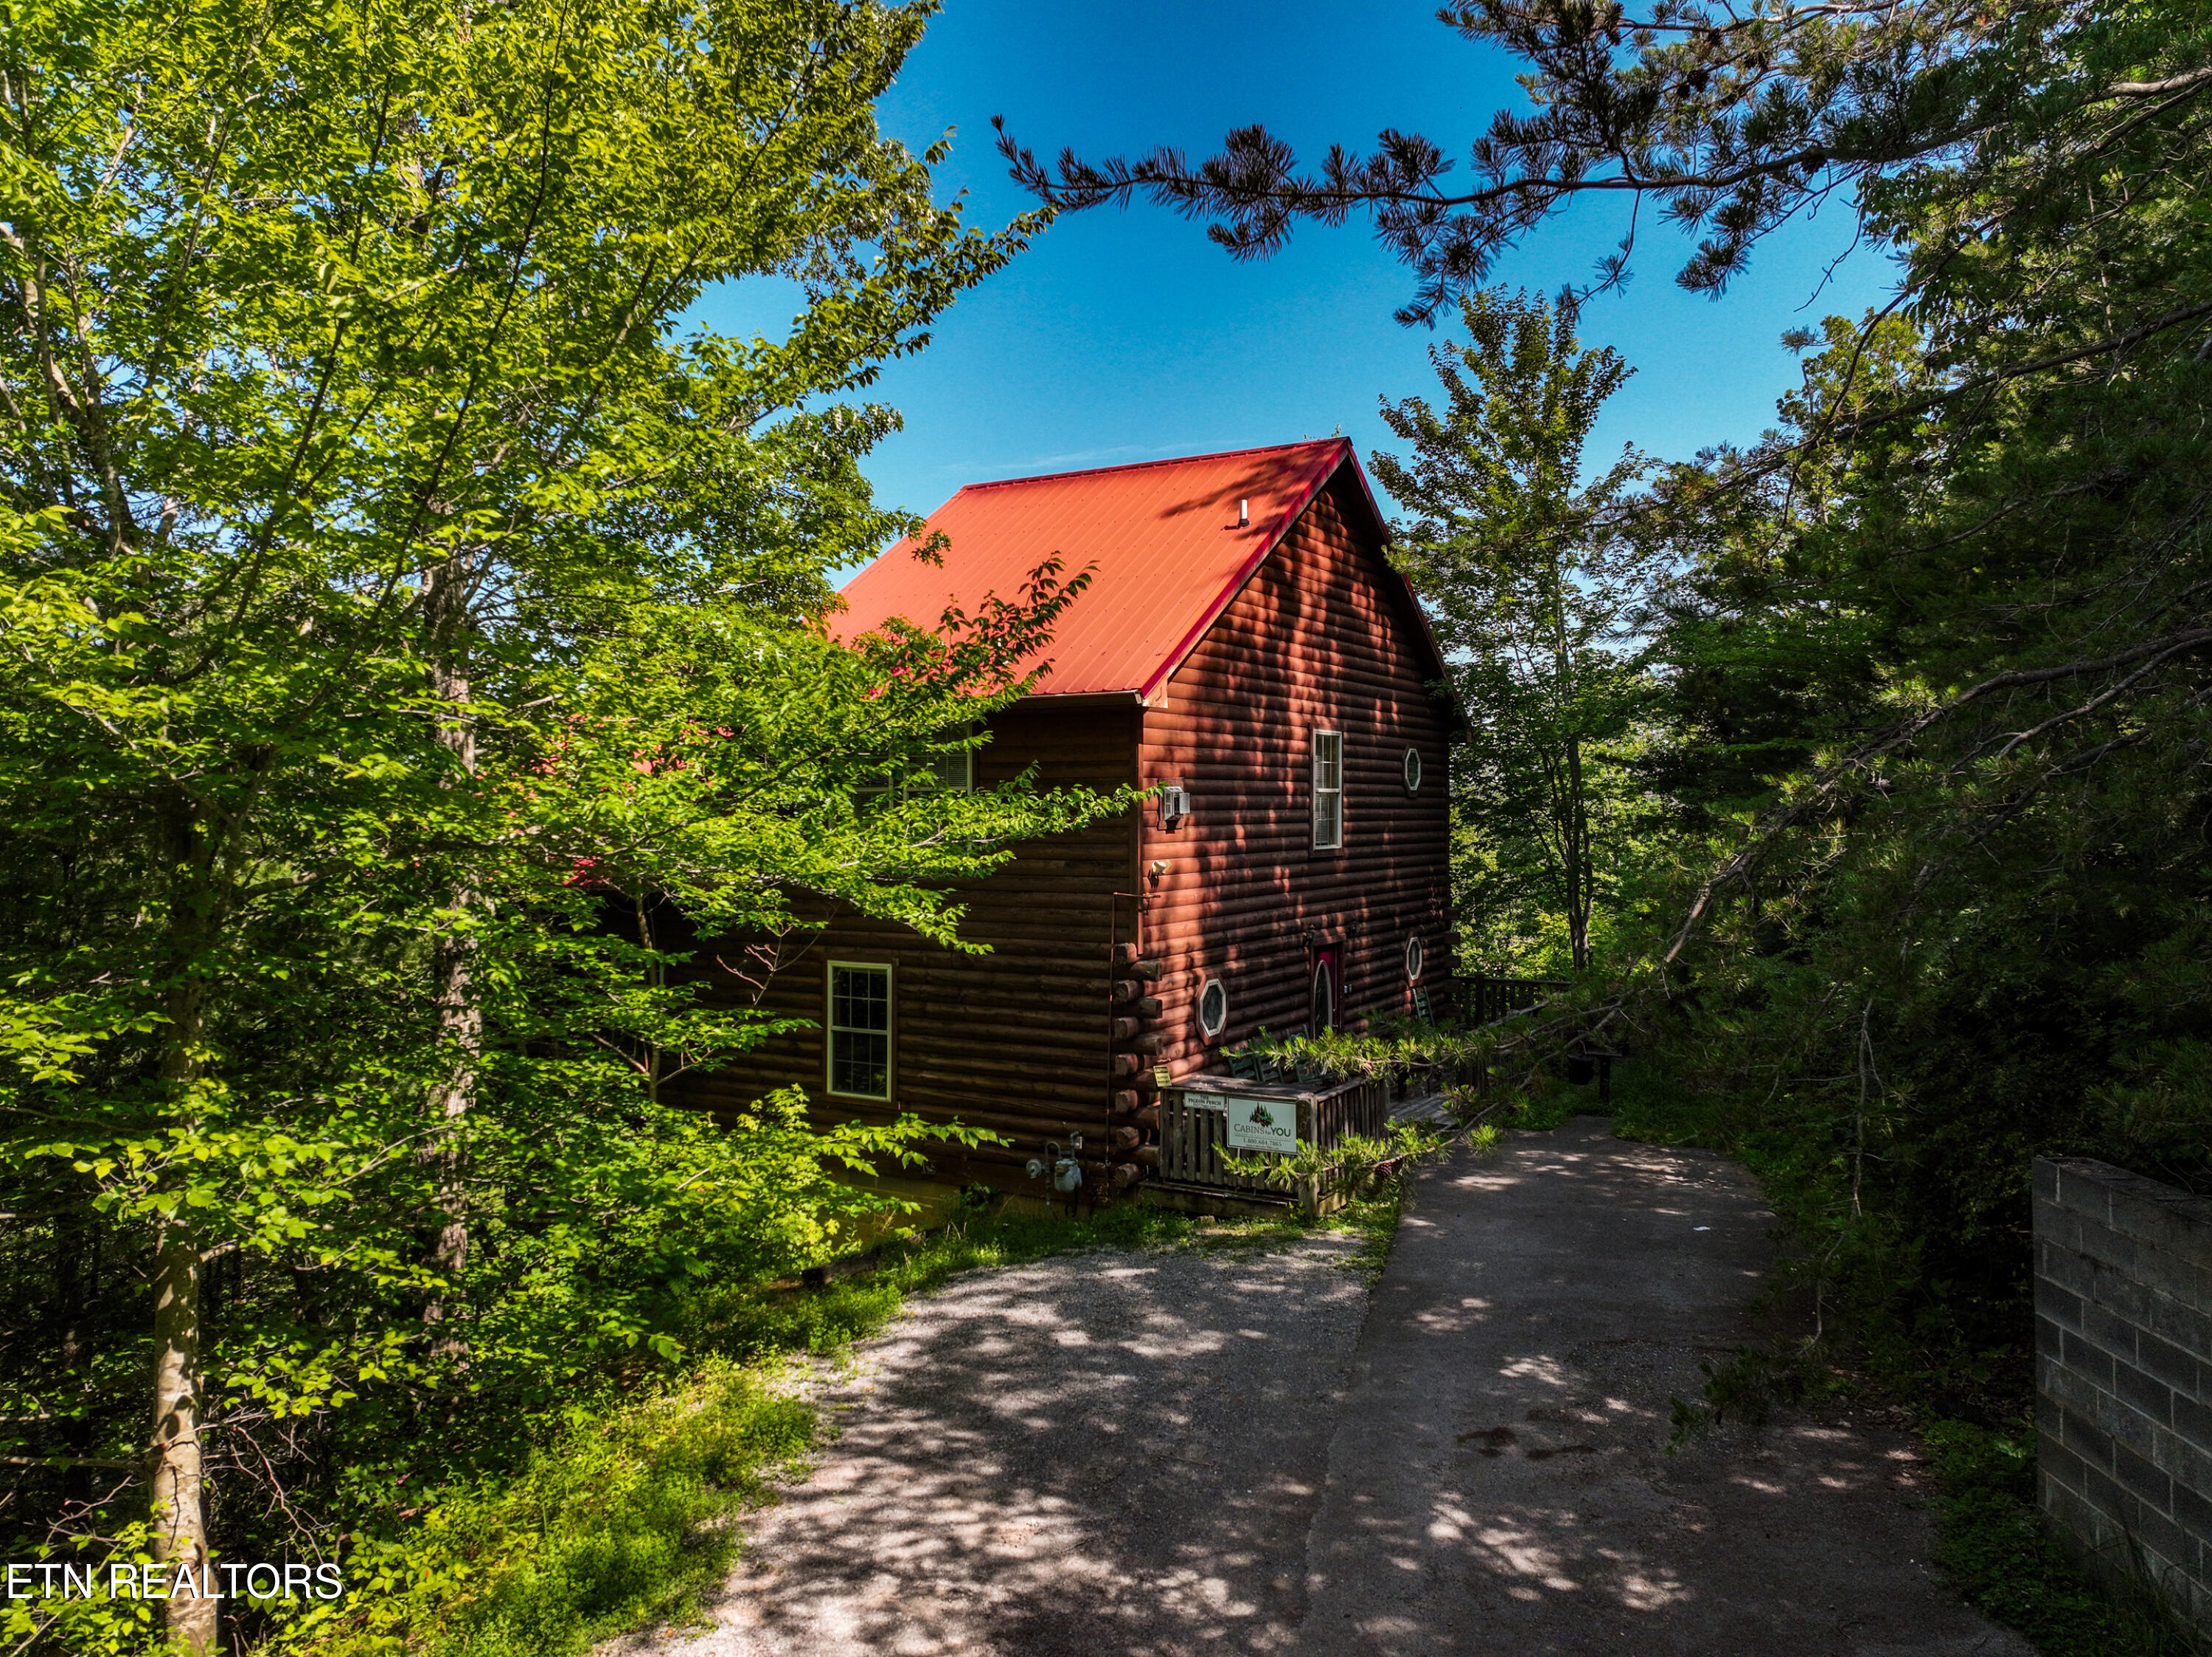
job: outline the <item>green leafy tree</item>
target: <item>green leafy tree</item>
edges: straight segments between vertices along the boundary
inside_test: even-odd
[[[204,1582],[212,1545],[388,1509],[392,1478],[459,1470],[513,1441],[513,1410],[554,1399],[623,1355],[678,1351],[691,1285],[786,1264],[870,1202],[823,1173],[911,1154],[921,1123],[810,1134],[792,1097],[765,1101],[727,1133],[656,1100],[671,1066],[714,1063],[774,1026],[696,1008],[659,940],[615,923],[656,905],[707,930],[783,926],[804,893],[957,940],[946,882],[995,867],[1009,842],[1081,822],[1108,802],[1030,792],[868,794],[866,778],[927,769],[1025,685],[1016,666],[1084,584],[1053,566],[979,613],[841,648],[827,637],[828,572],[915,525],[873,507],[856,462],[896,416],[848,399],[1035,228],[980,236],[931,199],[928,163],[877,132],[872,110],[930,9],[870,3],[283,5],[252,11],[186,1],[136,9],[65,3],[13,16],[0,49],[6,204],[0,230],[0,808],[6,1266],[40,1309],[10,1331],[21,1463],[60,1471],[59,1545],[116,1533],[117,1502],[151,1514],[155,1556]],[[782,341],[683,331],[709,285],[773,276],[799,283],[805,308]],[[166,1614],[182,1649],[213,1649],[216,1602],[180,1593]]]
[[[1683,501],[1731,502],[1729,531],[1703,547],[1671,599],[1659,646],[1678,702],[1652,772],[1703,835],[1684,849],[1678,907],[1654,952],[1698,988],[1691,1063],[1757,1102],[1761,1127],[1790,1147],[1810,1224],[1832,1229],[1864,1318],[1902,1368],[1990,1377],[1989,1353],[2021,1353],[2028,1333],[2027,1173],[2034,1154],[2094,1154],[2188,1184],[2207,1180],[2212,1102],[2203,1026],[2207,648],[2203,416],[2211,390],[2199,337],[2155,325],[2207,294],[2212,251],[2192,210],[2201,134],[2144,131],[2071,174],[2047,155],[2018,169],[2039,205],[1935,283],[1914,320],[1831,321],[1769,442],[1704,470]],[[1900,224],[1940,245],[1955,221],[1954,179],[1890,198]]]
[[[1633,628],[1649,598],[1656,558],[1650,547],[1626,532],[1623,509],[1648,464],[1630,450],[1598,474],[1583,477],[1588,437],[1606,401],[1633,372],[1613,350],[1584,350],[1577,339],[1576,303],[1480,290],[1460,305],[1469,338],[1431,348],[1447,400],[1441,412],[1419,398],[1382,405],[1385,424],[1413,449],[1407,460],[1378,450],[1371,458],[1376,478],[1413,516],[1400,531],[1395,557],[1434,615],[1473,733],[1466,763],[1455,769],[1454,799],[1463,833],[1477,845],[1463,911],[1492,921],[1502,911],[1519,916],[1522,937],[1541,929],[1525,917],[1551,915],[1563,921],[1568,965],[1577,972],[1590,966],[1592,925],[1625,832],[1618,750],[1629,738],[1644,688]]]

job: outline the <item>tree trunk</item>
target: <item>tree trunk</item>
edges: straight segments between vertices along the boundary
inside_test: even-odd
[[[157,1559],[170,1567],[166,1622],[172,1646],[190,1657],[204,1657],[216,1649],[218,1601],[207,1594],[209,1557],[204,1524],[200,1353],[202,1246],[195,1228],[180,1218],[163,1224],[157,1246],[155,1279],[155,1387],[149,1475]],[[193,1592],[187,1593],[180,1567],[189,1569]]]
[[[470,1240],[459,1130],[474,1104],[483,1054],[483,1018],[473,986],[477,940],[466,928],[458,928],[440,941],[433,964],[439,1047],[446,1068],[428,1101],[434,1128],[422,1154],[433,1179],[433,1209],[438,1221],[424,1263],[450,1286],[467,1265]],[[473,722],[463,710],[472,689],[459,653],[459,624],[465,607],[468,571],[459,558],[431,574],[425,597],[426,618],[431,631],[433,694],[453,710],[439,722],[436,739],[453,753],[463,773],[473,774],[477,767]],[[465,1342],[448,1327],[448,1307],[443,1293],[433,1293],[422,1312],[434,1358],[454,1358],[465,1350]],[[464,882],[453,893],[452,908],[463,915],[480,906],[481,896]]]
[[[439,1221],[424,1263],[449,1284],[456,1282],[467,1264],[470,1241],[459,1132],[472,1106],[482,1051],[483,1020],[472,990],[473,941],[467,934],[454,934],[441,941],[435,957],[440,1044],[447,1057],[447,1073],[433,1090],[431,1112],[438,1125],[424,1154],[434,1179],[433,1209]],[[465,1341],[447,1327],[447,1306],[443,1294],[434,1294],[425,1304],[422,1321],[432,1331],[431,1355],[442,1358],[456,1356],[465,1349]],[[465,891],[456,894],[457,907],[470,904],[474,895]]]
[[[209,1558],[204,1511],[200,1298],[204,1244],[182,1201],[157,1232],[155,1268],[155,1349],[153,1425],[148,1466],[156,1559],[171,1568],[165,1621],[173,1648],[191,1657],[204,1657],[215,1650],[218,1603],[206,1593]],[[179,896],[173,911],[176,939],[161,1074],[166,1095],[185,1121],[195,1114],[191,1099],[206,1013],[206,981],[197,974],[210,909],[192,877],[204,862],[204,850],[182,811],[174,819]],[[176,1568],[188,1568],[195,1592],[180,1595],[181,1576]]]
[[[1578,737],[1570,737],[1567,745],[1567,790],[1565,844],[1567,849],[1566,882],[1571,964],[1578,974],[1589,967],[1590,956],[1589,935],[1594,884],[1591,878],[1586,806]]]

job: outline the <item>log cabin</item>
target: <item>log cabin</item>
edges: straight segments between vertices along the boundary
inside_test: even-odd
[[[1255,1033],[1362,1026],[1378,1012],[1402,1012],[1450,959],[1447,746],[1460,728],[1438,647],[1407,582],[1386,560],[1387,528],[1348,440],[1333,439],[964,486],[927,521],[947,541],[938,564],[896,545],[848,584],[838,631],[850,638],[900,615],[926,626],[952,601],[971,613],[988,593],[1012,596],[1048,554],[1093,581],[1060,619],[1036,691],[1000,716],[950,786],[991,786],[1036,765],[1040,783],[1157,789],[1142,809],[1021,849],[1012,862],[963,891],[964,935],[988,954],[953,953],[896,926],[834,916],[759,989],[706,966],[707,992],[815,1024],[688,1087],[688,1102],[727,1112],[781,1086],[804,1087],[822,1120],[883,1119],[903,1111],[994,1130],[1006,1143],[940,1156],[928,1184],[1048,1196],[1031,1170],[1053,1146],[1075,1163],[1085,1203],[1141,1185],[1158,1167],[1158,1087],[1209,1069]]]

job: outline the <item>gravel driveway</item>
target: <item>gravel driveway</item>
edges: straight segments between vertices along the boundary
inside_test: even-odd
[[[1387,1270],[1371,1298],[1347,1237],[1315,1236],[1279,1250],[1085,1254],[968,1276],[921,1301],[819,1394],[842,1428],[805,1480],[749,1521],[744,1560],[710,1610],[712,1630],[619,1642],[623,1657],[860,1657],[863,1654],[1116,1657],[1294,1653],[1299,1657],[1578,1657],[1598,1652],[1678,1657],[2033,1657],[2026,1644],[1966,1609],[1932,1576],[1918,1458],[1903,1435],[1832,1411],[1725,1430],[1668,1455],[1668,1396],[1696,1394],[1698,1361],[1748,1337],[1742,1310],[1771,1264],[1771,1219],[1743,1172],[1712,1154],[1625,1144],[1589,1118],[1421,1171]]]
[[[854,1372],[818,1394],[842,1429],[807,1481],[748,1522],[746,1551],[702,1636],[623,1642],[622,1650],[659,1657],[860,1657],[864,1654],[1139,1654],[1271,1651],[1288,1646],[1304,1605],[1304,1549],[1368,1295],[1351,1258],[1358,1240],[1323,1234],[1279,1250],[1082,1254],[959,1278],[860,1349]]]

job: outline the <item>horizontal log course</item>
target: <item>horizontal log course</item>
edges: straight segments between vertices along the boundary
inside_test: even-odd
[[[822,992],[825,959],[888,959],[915,972],[974,971],[1012,978],[1034,976],[1049,984],[1080,985],[1088,995],[1097,996],[1107,978],[1085,935],[1103,934],[1109,922],[1109,899],[1102,898],[1095,911],[1031,903],[1011,908],[1003,915],[970,909],[959,925],[963,939],[990,948],[989,954],[958,953],[907,933],[889,934],[842,922],[832,923],[803,955],[781,964],[770,980],[769,993],[805,993],[818,998]],[[724,960],[757,976],[757,965],[744,957],[742,940],[715,940],[699,946],[690,974],[734,989],[750,1002],[754,992],[719,965]]]
[[[1242,802],[1234,825],[1201,825],[1178,837],[1171,869],[1151,891],[1148,915],[1156,909],[1158,895],[1206,874],[1245,874],[1254,878],[1279,880],[1290,864],[1292,870],[1318,871],[1331,864],[1350,866],[1381,850],[1417,847],[1427,851],[1449,839],[1448,829],[1426,801],[1396,807],[1361,799],[1355,791],[1347,797],[1343,847],[1316,849],[1310,841],[1310,820],[1303,798],[1271,810],[1249,800]]]
[[[1091,1114],[1077,1106],[1027,1111],[995,1109],[969,1102],[956,1105],[932,1102],[927,1107],[914,1111],[934,1125],[945,1126],[957,1120],[963,1126],[991,1130],[1017,1139],[1038,1140],[1058,1137],[1069,1124],[1081,1129]],[[841,1125],[852,1119],[878,1124],[892,1119],[884,1114],[829,1111],[817,1113],[817,1120],[830,1125]]]
[[[1161,1154],[1158,1146],[1145,1145],[1137,1148],[1130,1153],[1130,1160],[1141,1167],[1156,1170],[1160,1166]]]
[[[1145,996],[1132,1003],[1131,1007],[1135,1017],[1143,1020],[1157,1020],[1164,1012],[1164,1002],[1158,996]]]
[[[1121,1052],[1112,1055],[1109,1073],[1118,1077],[1134,1077],[1141,1074],[1146,1067],[1137,1053]]]
[[[1132,1114],[1131,1120],[1133,1125],[1142,1130],[1157,1133],[1159,1126],[1160,1114],[1157,1106],[1139,1110]]]
[[[1040,1123],[1086,1126],[1101,1118],[1095,1086],[1087,1093],[1073,1088],[1063,1093],[994,1092],[972,1088],[956,1093],[950,1090],[925,1093],[917,1089],[902,1099],[899,1109],[932,1121],[948,1121],[957,1118],[968,1125],[998,1128],[1033,1126]]]
[[[1223,746],[1232,740],[1248,743],[1259,720],[1305,723],[1339,714],[1341,702],[1363,693],[1380,700],[1429,702],[1425,690],[1379,673],[1347,670],[1334,684],[1331,699],[1282,675],[1224,672],[1219,659],[1193,659],[1185,670],[1198,669],[1186,693],[1186,705],[1203,697],[1216,704],[1214,709],[1201,712],[1164,710],[1157,733],[1147,722],[1146,748],[1180,747],[1200,758],[1211,758],[1224,765],[1262,774],[1267,747]],[[1411,731],[1378,734],[1380,740],[1412,746],[1423,743],[1423,735]],[[1348,721],[1349,734],[1369,744],[1379,738],[1371,726],[1363,731]],[[1220,704],[1234,696],[1237,710],[1221,710]],[[1194,800],[1194,819],[1200,807]]]
[[[1097,1023],[1095,1009],[1087,1009],[1022,1031],[1018,1040],[1009,1039],[1007,1026],[987,1021],[957,1023],[949,1020],[925,1025],[927,1036],[908,1036],[900,1040],[894,1061],[894,1086],[923,1071],[945,1071],[968,1078],[991,1076],[1015,1079],[1030,1075],[1096,1075],[1096,1063],[1109,1044]],[[731,1073],[749,1078],[774,1076],[776,1085],[798,1085],[821,1091],[825,1084],[820,1039],[815,1036],[753,1057],[743,1070]],[[686,1077],[680,1088],[705,1084]]]
[[[1109,899],[1103,900],[1096,912],[1079,917],[1055,918],[1048,911],[1039,917],[1040,905],[1032,905],[1022,912],[1022,918],[994,917],[985,923],[972,914],[961,923],[960,933],[965,941],[981,944],[994,951],[1016,944],[1066,946],[1072,938],[1079,938],[1086,932],[1095,936],[1106,931],[1110,923]]]
[[[1118,943],[1113,947],[1111,958],[1114,965],[1117,969],[1126,969],[1133,966],[1139,959],[1140,951],[1135,943]]]
[[[1115,1126],[1109,1130],[1109,1142],[1111,1148],[1116,1151],[1127,1151],[1133,1149],[1142,1143],[1142,1136],[1137,1129],[1130,1126]]]
[[[1017,1074],[997,1082],[969,1074],[909,1072],[899,1085],[901,1107],[917,1110],[969,1109],[971,1101],[998,1101],[989,1107],[1018,1113],[1048,1109],[1064,1113],[1073,1110],[1093,1114],[1099,1109],[1095,1069],[1085,1074],[1024,1077]],[[843,1101],[824,1099],[826,1106],[842,1106]]]
[[[1164,1039],[1160,1033],[1150,1033],[1134,1036],[1124,1044],[1131,1053],[1156,1056],[1162,1051]]]
[[[968,1040],[902,1043],[895,1062],[894,1083],[900,1087],[908,1081],[941,1079],[971,1083],[986,1079],[1015,1083],[1026,1077],[1095,1076],[1097,1057],[1107,1047],[1103,1033],[1093,1025],[1088,1030],[1038,1032],[1016,1045],[995,1039],[988,1028],[971,1031]],[[821,1087],[819,1067],[816,1065],[812,1087]]]
[[[1123,1163],[1115,1165],[1111,1169],[1111,1179],[1115,1186],[1125,1189],[1137,1185],[1144,1177],[1144,1170],[1132,1164]]]
[[[1117,1117],[1133,1116],[1140,1108],[1139,1097],[1134,1089],[1122,1089],[1113,1092],[1109,1100],[1109,1114]]]
[[[1114,979],[1111,988],[1111,999],[1116,1004],[1128,1002],[1139,998],[1144,990],[1144,985],[1133,977]]]
[[[1125,1043],[1136,1037],[1142,1029],[1144,1021],[1137,1018],[1124,1016],[1110,1020],[1110,1033],[1114,1041]]]
[[[1312,704],[1328,692],[1380,683],[1396,691],[1410,688],[1425,698],[1426,687],[1400,677],[1382,650],[1336,651],[1325,680],[1316,674],[1299,679],[1294,650],[1280,649],[1278,641],[1328,647],[1345,642],[1329,636],[1328,627],[1340,625],[1358,607],[1341,600],[1324,606],[1329,615],[1323,626],[1302,626],[1249,611],[1240,618],[1233,603],[1228,618],[1245,623],[1245,637],[1237,638],[1234,626],[1199,643],[1176,674],[1177,690],[1159,710],[1151,711],[1146,722],[1148,732],[1157,714],[1187,715],[1208,712],[1210,704],[1192,692],[1209,679],[1231,681],[1254,701],[1267,694]],[[1271,652],[1254,646],[1255,635],[1278,648]]]
[[[1280,892],[1263,881],[1255,880],[1234,886],[1219,886],[1163,905],[1153,917],[1155,923],[1185,929],[1202,920],[1231,920],[1255,923],[1246,930],[1247,936],[1283,936],[1301,934],[1308,923],[1307,915],[1285,908]],[[1361,923],[1353,906],[1391,895],[1372,874],[1365,881],[1350,874],[1309,881],[1304,891],[1306,911],[1320,911],[1339,919],[1339,934],[1373,933],[1371,926]],[[1333,905],[1329,899],[1340,897],[1345,901]]]
[[[1162,963],[1156,959],[1139,959],[1130,969],[1131,976],[1140,980],[1157,981],[1161,975]]]
[[[1357,812],[1358,798],[1347,801],[1344,847],[1314,849],[1304,803],[1271,817],[1249,812],[1241,816],[1234,839],[1198,828],[1176,850],[1175,868],[1151,892],[1147,917],[1157,915],[1159,897],[1203,880],[1229,878],[1280,881],[1285,863],[1306,874],[1326,873],[1330,866],[1350,868],[1371,860],[1378,851],[1395,857],[1413,850],[1430,855],[1449,841],[1448,831],[1430,812]]]
[[[1018,902],[1026,897],[1052,905],[1081,906],[1086,911],[1097,916],[1114,901],[1114,890],[1127,879],[1125,855],[1100,860],[1079,870],[1060,871],[1011,862],[998,871],[992,886],[956,894],[967,899],[971,917],[980,906],[985,918],[994,913],[1013,915]]]
[[[965,1026],[969,1039],[987,1039],[994,1032],[1014,1029],[1034,1030],[1048,1036],[1058,1033],[1072,1042],[1097,1039],[1098,1005],[1093,997],[1060,997],[1039,1007],[991,996],[980,986],[975,990],[955,994],[926,993],[908,997],[903,1009],[911,1023],[929,1029],[950,1044],[962,1039],[953,1034]],[[902,1033],[902,1042],[915,1039]]]
[[[914,1085],[902,1088],[897,1105],[892,1108],[817,1095],[811,1115],[818,1122],[841,1123],[848,1120],[887,1121],[901,1112],[918,1115],[927,1121],[945,1122],[957,1118],[969,1125],[994,1126],[1046,1121],[1081,1123],[1099,1116],[1097,1085],[1037,1087],[1000,1089],[980,1087],[971,1082],[964,1087],[936,1088]],[[743,1107],[721,1102],[707,1104],[706,1108],[742,1112]]]

